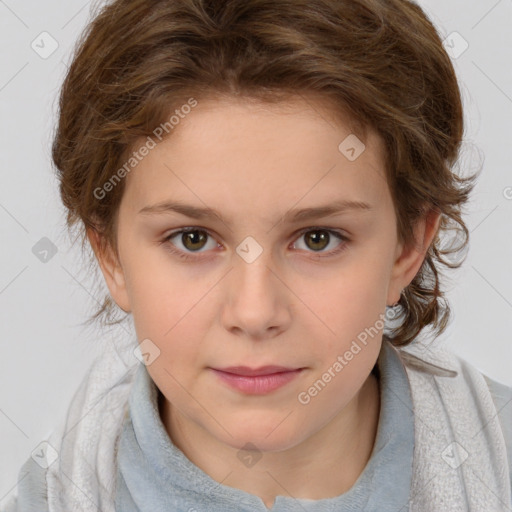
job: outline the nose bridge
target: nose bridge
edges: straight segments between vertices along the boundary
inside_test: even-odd
[[[227,300],[224,309],[224,319],[227,329],[236,329],[256,337],[265,337],[265,332],[272,328],[281,331],[289,320],[288,309],[281,279],[277,278],[275,274],[279,272],[275,267],[275,263],[271,249],[261,244],[252,236],[247,236],[236,248],[236,253],[234,257]]]
[[[236,258],[234,259],[235,273],[234,279],[236,288],[240,291],[252,293],[257,295],[261,288],[265,288],[264,292],[268,295],[269,291],[268,286],[272,284],[271,280],[276,279],[272,272],[274,265],[271,248],[260,238],[261,243],[258,242],[255,237],[249,235],[242,240],[236,248]]]

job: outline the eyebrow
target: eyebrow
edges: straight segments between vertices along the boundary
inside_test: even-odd
[[[301,209],[293,209],[287,212],[283,218],[283,222],[288,223],[296,223],[302,221],[316,219],[351,211],[356,212],[366,212],[373,211],[373,207],[369,204],[362,201],[348,200],[341,200],[333,203],[316,207],[312,207]],[[194,219],[202,219],[210,217],[214,217],[224,222],[220,213],[214,209],[206,207],[198,207],[178,202],[168,201],[144,207],[137,213],[149,215],[175,212]]]

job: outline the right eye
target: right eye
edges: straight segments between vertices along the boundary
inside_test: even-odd
[[[212,237],[206,230],[195,227],[190,227],[188,228],[175,231],[166,236],[162,241],[170,251],[185,259],[189,259],[194,256],[189,256],[194,253],[207,252],[205,251],[219,246],[217,242],[212,242],[211,246],[203,251],[202,250],[207,244],[208,237]],[[175,242],[171,242],[175,238],[177,238],[178,242],[178,248]],[[179,245],[181,243],[182,249]]]

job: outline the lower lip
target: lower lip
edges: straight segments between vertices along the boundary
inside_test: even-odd
[[[301,373],[302,369],[292,371],[276,373],[266,375],[254,376],[247,376],[237,375],[213,369],[213,372],[217,374],[221,380],[222,380],[233,388],[244,393],[249,394],[259,395],[268,393],[280,388],[295,378]]]

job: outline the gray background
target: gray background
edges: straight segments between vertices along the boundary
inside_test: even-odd
[[[99,335],[80,326],[101,295],[81,265],[79,247],[73,247],[65,229],[64,214],[50,162],[50,145],[54,124],[57,94],[72,47],[89,17],[90,3],[76,0],[56,1],[0,0],[0,38],[2,45],[0,73],[0,140],[1,148],[0,229],[1,241],[0,290],[0,435],[0,505],[15,486],[20,467],[66,412],[70,400],[102,343],[110,336],[129,336],[129,330],[119,329]],[[512,0],[490,0],[468,1],[424,0],[420,2],[445,38],[449,36],[457,55],[465,47],[451,35],[456,30],[469,45],[464,53],[452,57],[461,82],[466,110],[466,138],[468,150],[463,164],[473,170],[483,161],[484,169],[465,217],[472,236],[470,250],[464,268],[453,274],[448,294],[453,310],[452,323],[440,341],[491,377],[512,386],[512,346],[510,334],[512,327],[512,177],[510,166],[512,159]],[[45,263],[31,251],[44,236],[57,247],[58,252]],[[42,44],[40,34],[46,30],[58,43],[58,49],[47,58],[42,58],[30,45],[39,44],[39,52],[51,50],[49,38]]]

